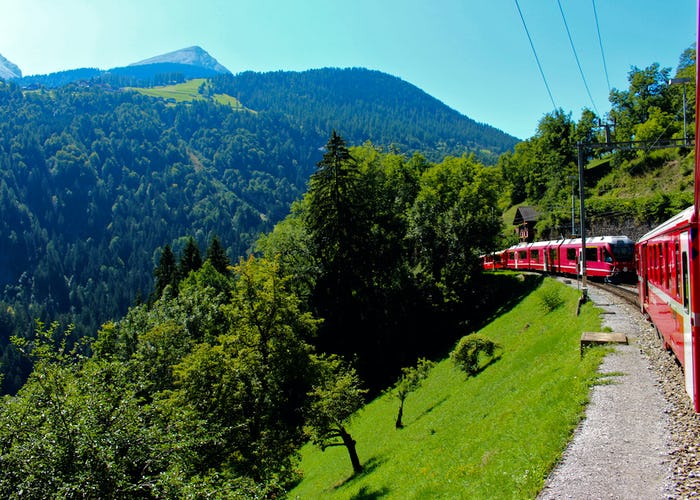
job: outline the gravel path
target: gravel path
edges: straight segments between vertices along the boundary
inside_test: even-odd
[[[606,382],[594,387],[586,414],[560,463],[550,475],[540,495],[539,499],[643,499],[700,498],[700,464],[697,454],[700,449],[700,420],[691,408],[689,399],[684,391],[681,370],[672,357],[661,349],[653,327],[644,320],[638,309],[605,292],[590,287],[589,298],[604,310],[603,325],[627,335],[630,344],[616,346],[614,352],[606,356],[600,368]]]

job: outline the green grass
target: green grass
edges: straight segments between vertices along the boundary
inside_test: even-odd
[[[579,343],[581,331],[600,329],[599,312],[590,304],[584,304],[580,317],[576,317],[577,291],[558,283],[565,303],[544,315],[537,299],[538,290],[528,296],[514,308],[478,332],[503,346],[503,357],[475,377],[469,379],[448,360],[439,362],[421,388],[407,397],[403,430],[393,428],[399,400],[386,395],[379,397],[360,411],[352,422],[351,432],[357,443],[358,453],[366,470],[354,477],[345,447],[330,448],[323,452],[309,444],[302,449],[301,469],[304,478],[288,496],[301,499],[347,498],[533,498],[539,492],[548,473],[555,465],[582,416],[591,386],[601,381],[596,372],[605,350],[591,347],[580,360]],[[546,279],[543,286],[553,286]]]
[[[132,87],[127,89],[152,97],[168,100],[172,100],[179,103],[184,102],[191,102],[197,100],[209,100],[210,98],[199,93],[199,87],[207,80],[201,79],[194,79],[178,84],[148,88]],[[214,94],[210,99],[222,105],[227,105],[235,109],[251,111],[243,107],[239,100],[227,94]]]

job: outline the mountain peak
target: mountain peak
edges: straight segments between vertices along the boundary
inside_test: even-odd
[[[6,79],[17,78],[21,78],[22,73],[19,67],[0,55],[0,78]]]
[[[222,65],[214,58],[202,48],[198,46],[193,46],[153,57],[128,65],[131,66],[136,66],[163,63],[175,63],[203,67],[219,73],[230,73],[230,71]]]

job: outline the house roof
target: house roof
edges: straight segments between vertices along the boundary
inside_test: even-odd
[[[534,207],[528,206],[522,206],[517,209],[514,219],[513,225],[519,225],[525,222],[535,222],[538,220],[539,214]]]

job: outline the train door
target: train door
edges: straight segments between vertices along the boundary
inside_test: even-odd
[[[648,302],[649,292],[649,284],[648,280],[649,278],[648,255],[647,256],[648,246],[645,242],[639,245],[638,258],[639,259],[638,266],[638,275],[640,294],[640,305],[642,312],[645,312],[645,306]]]
[[[681,268],[681,296],[683,308],[683,348],[685,383],[686,391],[694,402],[695,400],[695,381],[693,375],[695,371],[693,356],[693,329],[691,323],[691,305],[690,268],[689,257],[690,253],[689,236],[687,232],[682,232],[680,236]]]

